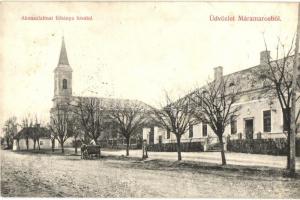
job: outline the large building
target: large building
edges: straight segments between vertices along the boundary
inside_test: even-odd
[[[236,118],[232,118],[230,125],[227,126],[224,133],[224,137],[230,137],[231,140],[244,139],[253,139],[286,138],[286,127],[280,104],[276,97],[272,97],[265,95],[267,91],[263,81],[254,81],[255,72],[267,65],[268,60],[267,60],[270,55],[270,51],[264,51],[260,53],[260,63],[256,66],[250,68],[226,75],[223,75],[223,69],[221,66],[214,68],[214,81],[223,78],[229,80],[234,80],[231,84],[238,84],[240,89],[238,102],[235,103],[235,106],[241,106]],[[213,144],[218,142],[217,136],[213,132],[209,125],[204,123],[198,123],[200,124],[190,126],[188,131],[181,137],[181,142],[200,142]],[[169,143],[176,143],[176,136],[163,128],[156,126],[152,126],[143,129],[143,138],[146,139],[148,144]],[[289,57],[288,60],[292,61],[293,57]],[[298,110],[300,106],[299,103],[297,103]],[[291,63],[289,67],[293,67]],[[300,136],[298,133],[296,137]]]

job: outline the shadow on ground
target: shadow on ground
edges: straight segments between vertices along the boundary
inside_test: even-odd
[[[111,166],[117,168],[129,168],[151,170],[181,171],[183,172],[186,171],[196,173],[217,174],[221,176],[246,176],[254,178],[264,179],[281,178],[290,178],[286,170],[277,168],[256,166],[227,165],[222,165],[204,162],[188,161],[173,161],[158,159],[153,159],[149,158],[145,160],[138,157],[133,157],[109,155],[102,155],[101,158],[93,157],[87,160],[92,160],[96,162],[101,161],[105,162]],[[62,160],[63,159],[75,161],[82,161],[80,153],[75,154],[74,151],[70,151],[69,149],[66,149],[64,154],[62,154],[61,150],[56,150],[53,152],[50,150],[27,150],[17,151],[14,153],[31,155],[34,154],[41,154],[41,156],[62,156]],[[296,179],[300,179],[300,174],[299,169],[294,178]]]

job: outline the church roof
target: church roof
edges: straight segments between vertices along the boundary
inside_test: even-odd
[[[114,98],[93,97],[78,96],[73,96],[74,103],[76,104],[76,99],[77,101],[80,100],[87,101],[91,99],[93,99],[98,100],[102,107],[103,107],[107,109],[113,109],[117,107],[126,108],[132,108],[137,107],[142,108],[145,110],[151,110],[152,108],[151,106],[141,101],[137,100],[124,99]]]
[[[67,65],[69,65],[68,56],[67,58],[67,53],[64,40],[64,36],[62,39],[62,44],[60,54],[59,60],[58,64]]]

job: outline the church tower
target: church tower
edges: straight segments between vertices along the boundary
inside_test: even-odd
[[[71,99],[72,95],[72,69],[70,65],[68,60],[66,48],[64,38],[62,38],[62,42],[60,54],[58,64],[54,71],[54,97],[53,99],[54,107],[58,104],[64,104],[68,103]]]

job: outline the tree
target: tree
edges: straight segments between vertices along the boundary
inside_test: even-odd
[[[293,53],[294,39],[292,41],[290,46],[287,50],[285,45],[278,39],[276,50],[276,59],[272,60],[270,55],[267,56],[266,63],[253,72],[257,78],[253,81],[262,81],[265,89],[265,91],[269,91],[269,94],[275,98],[277,98],[280,104],[284,122],[283,128],[283,132],[287,134],[287,142],[288,146],[287,159],[287,169],[290,169],[290,146],[291,124],[291,114],[292,96],[293,92],[292,88],[293,82],[293,62],[294,62],[292,54]],[[300,114],[300,110],[297,111],[295,122],[297,122]],[[264,40],[266,52],[269,52],[266,41]],[[297,85],[299,89],[300,82],[298,77]],[[279,59],[279,55],[283,55],[283,58]],[[299,102],[299,96],[296,100],[296,102]]]
[[[26,144],[26,149],[29,150],[29,142],[30,136],[29,129],[27,128],[32,127],[33,127],[33,123],[32,119],[31,119],[29,114],[26,115],[28,116],[23,117],[21,124],[22,129],[26,132],[22,132],[24,135],[25,140]]]
[[[14,115],[13,117],[11,117],[7,120],[6,120],[4,125],[3,130],[5,133],[4,138],[6,142],[7,146],[8,149],[12,149],[13,145],[13,140],[14,138],[17,134],[17,119]]]
[[[166,130],[170,130],[176,137],[177,145],[178,161],[182,160],[181,153],[181,139],[182,135],[188,131],[189,127],[190,126],[195,125],[197,122],[194,117],[194,110],[191,106],[190,103],[189,98],[180,98],[180,99],[176,101],[172,101],[170,97],[166,91],[165,96],[165,98],[166,104],[159,109],[157,109],[153,108],[153,117],[157,124],[161,127],[165,128]]]
[[[295,176],[296,168],[296,143],[297,125],[297,121],[299,117],[300,113],[300,108],[297,115],[296,113],[296,109],[297,93],[296,95],[297,89],[300,89],[299,84],[300,86],[300,76],[299,71],[300,73],[299,58],[299,52],[300,22],[300,3],[298,3],[298,20],[296,38],[295,47],[295,51],[293,63],[293,75],[292,84],[291,115],[291,123],[290,127],[291,131],[290,140],[290,153],[289,151],[290,156],[289,169],[289,173],[291,176]],[[298,100],[300,97],[299,95]],[[298,81],[296,80],[299,79]]]
[[[15,139],[24,138],[26,143],[26,148],[28,151],[29,147],[29,139],[32,139],[34,144],[33,148],[35,151],[36,147],[36,143],[38,146],[38,150],[40,150],[40,138],[46,136],[46,137],[50,134],[43,128],[41,128],[41,121],[38,120],[37,115],[33,118],[31,114],[26,114],[28,115],[24,116],[22,120],[20,125],[22,129],[22,131],[20,131],[18,136]]]
[[[69,125],[70,127],[72,123],[71,120],[72,119],[71,116],[72,114],[69,108],[69,106],[65,105],[57,105],[54,111],[51,116],[50,129],[53,136],[52,137],[56,139],[57,139],[61,146],[61,150],[63,154],[64,152],[64,144],[67,139],[71,137],[73,132],[68,128]]]
[[[68,131],[74,138],[74,144],[75,154],[77,154],[78,146],[77,147],[78,143],[78,139],[81,139],[82,135],[83,137],[83,132],[81,128],[80,127],[80,122],[78,118],[78,116],[77,116],[73,114],[72,114],[70,118],[68,127]]]
[[[5,141],[6,140],[2,137],[0,137],[1,145],[1,146],[4,145]]]
[[[107,115],[105,112],[102,99],[94,98],[92,98],[78,97],[75,103],[71,104],[72,110],[73,113],[78,116],[80,128],[84,131],[85,135],[86,136],[92,140],[97,144],[98,144],[98,139],[101,135],[103,131],[105,128],[106,123]]]
[[[215,80],[211,82],[207,83],[205,87],[197,89],[194,93],[190,95],[191,100],[195,109],[195,118],[200,122],[209,124],[209,125],[218,138],[221,146],[221,151],[222,165],[226,165],[225,150],[224,145],[223,136],[225,129],[230,123],[232,117],[237,117],[240,106],[233,105],[238,101],[238,90],[237,85],[239,85],[237,82],[235,83],[227,78],[222,77],[221,80]]]
[[[126,156],[129,156],[129,152],[130,138],[134,135],[138,135],[139,131],[140,133],[146,121],[146,114],[147,110],[150,111],[145,106],[141,104],[141,102],[136,101],[134,102],[128,102],[128,104],[123,105],[120,103],[116,104],[114,108],[108,113],[110,113],[110,117],[114,123],[117,127],[118,131],[121,135],[125,137],[126,143]]]
[[[46,127],[50,130],[50,135],[51,145],[51,149],[53,153],[55,149],[55,141],[56,137],[55,139],[55,134],[53,133],[51,125],[48,123]]]
[[[34,151],[36,148],[36,142],[38,146],[38,150],[40,150],[40,143],[39,141],[41,136],[43,136],[43,134],[40,128],[40,124],[41,125],[37,118],[37,116],[35,116],[35,120],[34,124],[31,124],[31,129],[32,131],[28,134],[30,134],[30,138],[33,140],[34,144]]]

